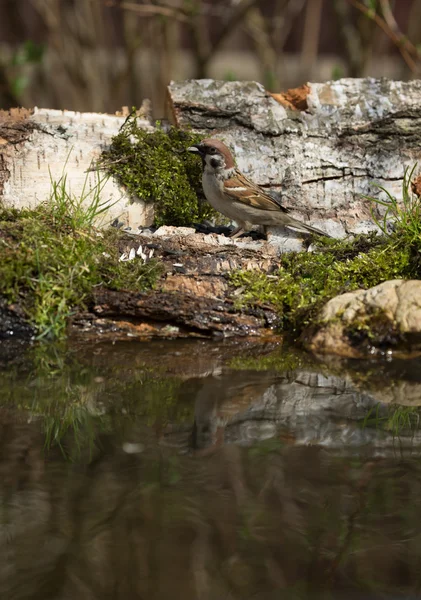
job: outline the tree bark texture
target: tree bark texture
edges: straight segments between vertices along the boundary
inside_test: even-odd
[[[201,132],[205,137],[216,136],[228,143],[235,154],[239,168],[257,183],[280,194],[282,202],[294,210],[294,216],[320,226],[338,238],[349,232],[362,232],[374,227],[371,215],[372,204],[361,195],[383,195],[373,183],[381,185],[400,198],[404,168],[412,168],[421,158],[421,81],[402,82],[368,79],[344,79],[320,84],[312,83],[282,94],[269,94],[259,83],[194,80],[169,85],[169,98],[176,125]],[[56,180],[66,171],[74,195],[81,192],[89,167],[118,131],[125,118],[118,116],[34,108],[0,113],[0,198],[5,205],[32,206],[48,198],[52,178]],[[140,200],[134,203],[115,182],[109,181],[104,190],[104,197],[110,204],[108,221],[118,216],[127,225],[133,228],[152,223],[153,211]],[[94,186],[95,175],[88,172],[88,186]],[[139,119],[140,125],[151,129],[150,121]]]
[[[262,304],[258,306],[239,308],[236,304],[235,288],[230,282],[229,275],[232,271],[252,269],[271,273],[279,267],[276,247],[267,242],[235,242],[221,235],[196,233],[194,229],[169,227],[162,227],[154,235],[146,234],[125,237],[120,240],[120,251],[128,255],[131,249],[137,250],[140,244],[145,251],[153,250],[163,269],[163,273],[154,290],[147,292],[114,291],[100,288],[95,292],[90,310],[74,317],[71,329],[72,334],[86,339],[92,336],[96,339],[116,339],[125,338],[146,339],[154,337],[172,338],[187,337],[200,337],[262,336],[275,339],[274,329],[279,323],[279,317],[272,306]],[[141,260],[137,256],[132,260]]]
[[[209,80],[194,80],[170,84],[169,96],[175,121],[179,127],[189,127],[207,137],[217,137],[226,142],[235,153],[238,167],[255,182],[280,193],[283,204],[295,210],[293,215],[304,220],[311,216],[312,225],[320,225],[333,235],[340,237],[349,232],[363,232],[374,227],[370,212],[374,205],[361,195],[382,196],[374,183],[380,184],[399,198],[402,194],[402,181],[405,168],[411,168],[421,159],[421,80],[406,82],[367,79],[344,79],[323,83],[312,83],[283,94],[269,94],[260,84],[253,82],[228,82]]]
[[[95,163],[103,150],[109,147],[112,137],[117,134],[125,120],[124,116],[33,108],[33,110],[15,109],[8,111],[0,111],[0,203],[18,208],[33,207],[46,200],[51,192],[51,181],[58,181],[66,174],[69,192],[77,198],[95,188],[99,178],[105,177],[103,173],[98,176],[95,170]],[[153,216],[149,207],[139,200],[134,202],[117,183],[110,178],[106,181],[101,195],[102,201],[109,204],[109,209],[103,217],[104,225],[118,217],[124,224],[134,227],[150,223]],[[138,125],[152,130],[148,120],[138,118]],[[86,199],[87,204],[93,200],[91,196]]]

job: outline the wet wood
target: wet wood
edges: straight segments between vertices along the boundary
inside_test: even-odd
[[[77,316],[73,319],[72,330],[74,334],[80,333],[115,339],[119,337],[164,337],[253,336],[272,335],[272,331],[280,320],[273,307],[265,305],[246,308],[237,307],[235,289],[230,282],[229,274],[235,269],[257,269],[270,273],[279,266],[279,261],[273,248],[266,242],[236,242],[215,234],[199,234],[185,228],[185,235],[179,235],[177,228],[166,228],[168,235],[150,235],[128,236],[120,242],[120,252],[128,255],[132,248],[137,251],[141,245],[144,252],[154,250],[154,256],[163,264],[163,274],[155,289],[149,292],[115,291],[100,288],[94,292],[91,310]],[[138,256],[133,260],[141,260]]]

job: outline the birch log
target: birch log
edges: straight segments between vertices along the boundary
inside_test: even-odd
[[[312,83],[283,94],[269,94],[260,84],[252,82],[228,82],[208,80],[193,80],[169,85],[169,96],[175,121],[179,127],[190,127],[208,137],[217,137],[227,143],[235,153],[238,167],[256,183],[279,192],[283,203],[295,210],[294,215],[323,228],[338,238],[349,232],[359,232],[374,228],[370,213],[370,203],[360,195],[380,195],[373,182],[377,182],[399,198],[402,194],[401,186],[405,167],[411,168],[421,159],[421,81],[402,82],[368,79],[344,79],[323,83]]]
[[[126,117],[114,115],[33,108],[33,110],[13,109],[7,112],[0,110],[0,200],[5,206],[24,207],[34,207],[48,198],[51,190],[51,180],[58,181],[65,173],[67,177],[68,189],[76,198],[92,189],[98,184],[98,174],[92,169],[103,150],[109,147],[112,137],[117,134]],[[153,219],[153,210],[139,199],[132,199],[117,182],[109,177],[102,190],[102,201],[109,205],[108,211],[102,218],[104,224],[113,221],[116,217],[126,225],[134,228],[140,225],[150,224]],[[153,129],[147,119],[138,118],[138,125],[148,130]],[[90,202],[93,198],[88,196],[86,202]]]
[[[260,84],[253,82],[228,82],[209,80],[192,80],[170,84],[169,99],[176,126],[192,128],[206,136],[215,136],[227,142],[235,153],[239,168],[260,185],[279,192],[283,203],[293,209],[294,216],[320,227],[337,237],[374,228],[370,212],[371,203],[361,195],[380,195],[374,183],[381,185],[400,198],[404,169],[413,167],[421,158],[421,81],[400,82],[368,79],[345,79],[324,83],[312,83],[283,94],[269,94]],[[80,193],[89,167],[118,131],[125,118],[120,116],[43,109],[0,112],[0,199],[5,205],[32,206],[46,199],[50,189],[50,173],[57,180],[65,168],[73,194]],[[110,180],[104,190],[104,200],[110,204],[108,222],[116,217],[132,228],[150,224],[153,219],[153,209],[138,199],[134,203],[116,183]],[[148,119],[139,119],[139,125],[152,130]],[[88,177],[88,185],[95,185],[92,172]]]

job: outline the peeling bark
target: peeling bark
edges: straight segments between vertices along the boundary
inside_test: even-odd
[[[0,111],[0,202],[4,205],[20,208],[36,206],[48,198],[51,190],[51,179],[58,181],[65,173],[72,194],[78,197],[97,186],[98,180],[96,173],[90,171],[92,165],[109,145],[113,136],[117,134],[125,119],[124,116],[33,108],[33,110],[21,109],[13,109],[9,111]],[[102,191],[102,200],[110,205],[103,222],[108,223],[118,217],[125,224],[134,227],[151,223],[150,209],[140,200],[133,203],[133,199],[113,180],[109,178]],[[138,118],[138,126],[153,130],[147,119]]]
[[[404,169],[421,161],[421,81],[399,82],[367,79],[344,79],[320,84],[310,83],[281,94],[269,94],[259,83],[194,80],[170,84],[169,99],[176,124],[200,132],[205,136],[217,136],[228,142],[235,154],[239,168],[260,185],[280,193],[282,202],[293,210],[293,216],[318,226],[337,237],[374,228],[370,213],[371,205],[361,195],[380,195],[373,183],[378,182],[399,198]],[[75,195],[81,191],[89,167],[118,131],[124,120],[123,116],[82,113],[44,109],[16,110],[0,113],[0,199],[5,205],[32,206],[46,199],[50,190],[50,170],[55,180],[62,175],[64,164]],[[143,202],[132,203],[118,185],[110,181],[104,190],[104,198],[110,202],[109,220],[117,216],[132,229],[152,223],[153,215]],[[140,127],[150,128],[149,120],[139,118]],[[93,185],[94,174],[88,174],[89,186]]]

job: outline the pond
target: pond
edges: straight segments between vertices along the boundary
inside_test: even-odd
[[[421,404],[421,357],[374,356],[364,361],[320,360],[277,341],[170,341],[82,343],[76,340],[66,346],[2,346],[0,353],[0,599],[130,599],[137,600],[292,599],[417,598],[421,591],[421,522],[419,518],[421,479],[419,408]]]

